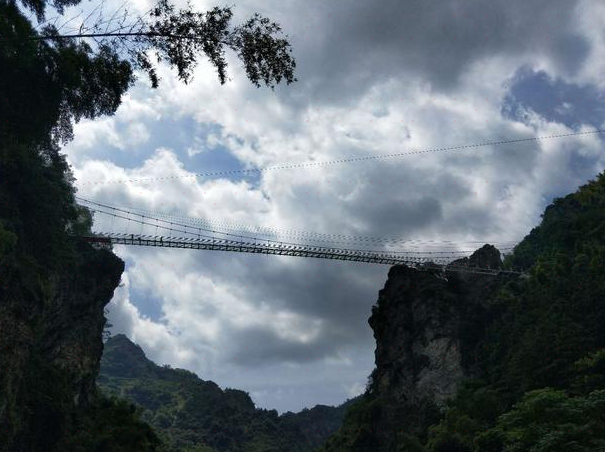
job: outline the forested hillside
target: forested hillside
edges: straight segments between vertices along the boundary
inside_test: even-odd
[[[353,399],[338,407],[319,406],[296,413],[289,412],[279,416],[275,410],[257,409],[247,392],[235,389],[221,389],[215,382],[202,380],[189,371],[158,366],[146,358],[141,348],[122,335],[116,335],[105,343],[98,383],[103,392],[124,398],[139,405],[142,419],[150,423],[154,429],[169,445],[171,451],[192,450],[247,452],[284,452],[309,451],[322,444],[328,436],[340,428],[346,407],[356,399]]]
[[[392,269],[370,320],[377,342],[377,362],[368,391],[346,414],[343,428],[319,450],[329,452],[360,451],[492,452],[605,451],[605,288],[605,172],[576,192],[555,200],[546,208],[541,221],[504,261],[503,267],[527,268],[527,277],[504,280],[487,285],[480,277],[480,291],[471,277],[464,278],[448,272],[448,282],[416,272]],[[399,344],[421,345],[418,341],[393,343],[402,327],[408,336],[425,337],[428,330],[433,351],[397,351]],[[424,381],[432,381],[432,389],[455,382],[456,390],[443,406],[430,389],[420,385]],[[442,330],[447,342],[433,334],[435,325]],[[405,400],[422,400],[410,410]],[[408,394],[397,403],[392,397],[403,392]],[[391,356],[386,359],[382,350],[394,349]],[[398,362],[405,367],[402,372],[392,366]],[[418,286],[418,291],[396,286]],[[457,372],[457,382],[447,381]],[[423,318],[428,319],[428,325],[418,321]],[[427,398],[417,398],[421,390]],[[462,299],[467,306],[456,305]],[[452,365],[448,369],[438,363]],[[440,344],[448,347],[439,351]]]

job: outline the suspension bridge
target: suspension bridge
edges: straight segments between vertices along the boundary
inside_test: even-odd
[[[391,265],[402,264],[423,270],[432,269],[494,275],[527,276],[527,271],[497,268],[471,267],[463,259],[475,251],[408,251],[357,249],[334,246],[320,246],[315,243],[296,243],[260,238],[269,234],[256,232],[254,236],[244,235],[241,230],[236,233],[217,230],[208,220],[195,219],[130,208],[121,208],[76,197],[79,202],[90,210],[95,218],[100,216],[111,219],[111,224],[103,230],[79,238],[101,246],[128,245],[221,251],[306,257]],[[580,135],[604,133],[605,129],[527,138],[504,140],[413,151],[377,156],[356,157],[332,161],[282,165],[257,169],[197,173],[183,177],[211,176],[283,169],[321,166],[403,156],[417,153],[452,151],[504,144],[527,142]],[[303,231],[293,234],[289,232],[284,235],[294,235],[312,242],[323,242],[333,245],[345,243],[380,244],[387,247],[402,240],[383,240],[373,237],[357,238],[333,234],[321,234]],[[113,226],[113,220],[122,220],[127,228],[132,224],[140,224],[139,232],[116,232]],[[127,180],[128,182],[148,182],[158,179]],[[155,228],[155,234],[143,234],[143,229],[147,230]],[[170,234],[160,236],[159,229]],[[106,181],[121,183],[126,180]],[[501,251],[512,248],[498,247]],[[279,232],[271,228],[262,228],[275,232]],[[542,262],[548,265],[554,262]],[[102,182],[87,182],[97,184]],[[454,243],[446,241],[441,243]]]
[[[479,274],[520,276],[526,274],[521,271],[476,267],[460,264],[457,260],[475,251],[457,251],[431,250],[417,251],[375,250],[363,248],[346,248],[334,246],[319,246],[315,243],[294,243],[282,240],[274,240],[262,238],[262,234],[249,235],[244,231],[227,232],[208,226],[209,222],[205,220],[175,216],[131,208],[117,207],[80,198],[76,199],[92,212],[95,226],[104,223],[104,231],[94,231],[89,235],[79,236],[83,240],[100,246],[123,245],[221,251],[327,259],[364,263],[394,265],[401,264],[422,270],[432,269],[446,271],[466,272]],[[334,239],[334,235],[305,232],[310,242],[350,243],[355,242],[366,246],[380,242],[388,244],[389,240],[369,237],[355,238],[340,236],[341,241]],[[125,232],[116,232],[121,228],[116,222],[120,223]],[[154,234],[143,234],[154,229]],[[101,216],[106,221],[99,221]]]

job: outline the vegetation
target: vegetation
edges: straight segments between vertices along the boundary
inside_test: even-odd
[[[124,400],[113,397],[106,397],[100,394],[92,404],[74,418],[74,425],[72,435],[64,439],[59,446],[61,450],[73,452],[104,451],[121,451],[161,452],[165,450],[162,442],[147,423],[141,421],[137,415],[135,405]]]
[[[55,25],[45,24],[40,35],[32,35],[26,38],[35,41],[45,40],[58,43],[79,38],[89,38],[93,40],[100,53],[108,51],[126,58],[133,67],[147,73],[153,88],[157,88],[159,80],[156,70],[149,57],[153,52],[157,62],[166,61],[177,70],[179,79],[185,83],[190,81],[199,56],[203,54],[216,67],[221,84],[225,84],[227,63],[225,56],[225,47],[231,48],[242,62],[249,79],[255,86],[260,87],[260,81],[272,88],[284,79],[289,84],[295,81],[294,72],[296,64],[291,55],[291,47],[286,38],[277,37],[281,31],[281,26],[256,13],[242,25],[230,29],[230,23],[233,13],[230,7],[216,7],[204,13],[195,12],[191,7],[177,11],[168,0],[160,0],[145,18],[140,16],[128,23],[129,12],[116,10],[109,19],[101,18],[89,25],[89,20],[99,8],[103,6],[103,1],[80,23],[76,33],[60,34]],[[24,3],[35,11],[39,20],[44,20],[44,10],[37,8],[29,2]],[[76,4],[80,1],[73,0],[69,3]],[[24,40],[16,36],[15,40]]]
[[[491,311],[487,317],[493,319],[488,325],[475,325],[476,330],[464,332],[481,338],[470,355],[483,375],[464,382],[441,416],[441,420],[426,430],[428,441],[424,442],[424,435],[410,435],[404,425],[390,426],[402,429],[396,448],[403,451],[450,452],[539,452],[604,450],[605,422],[605,329],[605,225],[605,171],[576,192],[555,200],[546,208],[540,225],[532,230],[505,261],[505,265],[528,269],[529,278],[509,281],[485,304]],[[347,412],[342,430],[327,442],[322,451],[388,450],[374,439],[370,428],[384,403],[373,392],[370,384],[364,398]]]
[[[236,389],[221,389],[214,382],[202,380],[189,371],[157,366],[146,358],[142,350],[122,334],[109,339],[105,346],[98,383],[104,393],[126,398],[140,407],[141,418],[150,423],[158,434],[165,439],[170,451],[201,450],[240,451],[244,452],[265,451],[309,451],[321,444],[332,433],[340,428],[345,409],[352,401],[337,407],[318,406],[298,413],[286,413],[279,417],[276,410],[257,409],[247,393]]]

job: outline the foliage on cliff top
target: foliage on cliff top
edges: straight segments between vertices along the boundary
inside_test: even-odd
[[[576,191],[561,198],[555,198],[552,203],[547,206],[541,217],[541,223],[536,227],[515,247],[514,251],[505,261],[505,265],[517,268],[528,268],[537,262],[539,258],[548,259],[560,253],[567,255],[572,255],[580,252],[584,247],[601,246],[605,243],[605,172],[601,172],[595,179],[582,186]]]

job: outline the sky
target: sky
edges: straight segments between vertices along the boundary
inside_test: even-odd
[[[604,127],[605,3],[568,0],[507,1],[345,0],[319,1],[245,0],[234,4],[234,25],[256,11],[279,23],[292,44],[298,82],[274,89],[253,87],[235,55],[228,54],[228,82],[221,86],[214,68],[202,60],[186,86],[169,67],[159,66],[160,88],[153,90],[143,73],[125,97],[116,115],[76,123],[74,140],[64,148],[76,177],[79,196],[98,202],[202,219],[225,228],[272,228],[282,240],[301,241],[310,233],[412,240],[414,249],[452,249],[469,253],[488,242],[505,252],[536,226],[546,205],[595,177],[605,166],[601,134],[588,133],[561,138],[474,147],[330,165],[203,177],[195,174],[342,159],[590,131]],[[281,256],[263,256],[223,252],[118,246],[113,251],[127,263],[121,284],[108,307],[113,333],[126,333],[154,362],[187,369],[222,386],[247,390],[258,407],[295,412],[317,404],[336,405],[362,392],[374,365],[375,340],[367,321],[388,274],[389,266]],[[199,12],[228,3],[199,1],[191,3]],[[95,230],[121,227],[118,232],[137,232],[98,219]],[[145,11],[152,5],[145,0],[131,2],[131,11]],[[66,11],[66,16],[92,7],[86,2]]]

